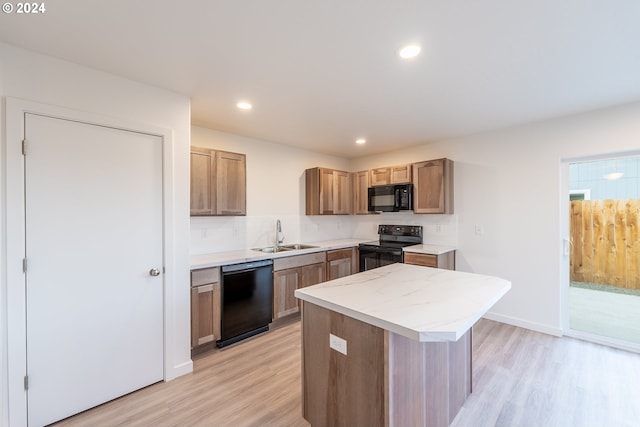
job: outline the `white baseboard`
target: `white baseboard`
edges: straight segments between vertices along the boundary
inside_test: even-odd
[[[553,327],[548,325],[527,321],[522,319],[489,312],[482,316],[487,319],[535,331],[559,337],[563,336],[563,332],[562,328]]]
[[[165,381],[170,381],[183,375],[189,374],[189,373],[193,372],[193,363],[191,359],[189,361],[175,366],[167,372],[165,377]]]

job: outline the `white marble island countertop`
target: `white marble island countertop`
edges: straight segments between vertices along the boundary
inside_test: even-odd
[[[294,295],[300,299],[418,341],[456,341],[470,329],[511,287],[511,282],[497,277],[397,263],[296,290]]]

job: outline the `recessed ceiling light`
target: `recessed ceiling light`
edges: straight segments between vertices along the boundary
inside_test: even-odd
[[[355,144],[359,144],[361,145],[366,143],[366,140],[362,138],[359,139],[358,138],[355,142],[357,143]]]
[[[242,101],[237,103],[237,108],[238,108],[242,110],[251,110],[252,108],[252,104],[248,102],[244,101]]]
[[[615,180],[620,179],[623,175],[623,173],[621,172],[616,172],[612,173],[609,173],[604,175],[603,178],[609,180]]]
[[[410,59],[415,57],[420,53],[421,49],[420,45],[414,44],[409,45],[405,46],[401,49],[400,49],[398,53],[401,58],[406,59]]]

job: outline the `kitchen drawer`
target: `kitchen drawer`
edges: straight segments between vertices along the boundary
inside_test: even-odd
[[[438,268],[437,255],[421,254],[411,253],[405,252],[404,255],[404,263],[408,264],[412,264],[424,266]]]
[[[455,270],[455,251],[451,251],[439,255],[425,254],[420,253],[404,252],[404,263],[443,269]]]
[[[214,267],[212,268],[200,269],[191,271],[191,286],[193,287],[202,285],[207,284],[219,282],[220,278],[219,267]]]
[[[274,259],[274,263],[273,266],[275,271],[286,269],[299,267],[311,264],[325,262],[326,258],[326,251],[317,252],[308,254],[291,256],[278,258]]]
[[[353,255],[353,248],[348,248],[344,249],[341,249],[328,251],[327,254],[327,261],[332,261],[340,259],[351,258]]]

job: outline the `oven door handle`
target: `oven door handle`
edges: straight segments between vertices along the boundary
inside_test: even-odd
[[[384,253],[394,255],[402,255],[403,252],[401,248],[394,248],[374,246],[361,244],[359,247],[359,251],[362,253],[371,252],[380,253]]]
[[[373,252],[383,254],[388,254],[396,256],[401,256],[402,254],[402,250],[400,249],[380,248],[381,247],[367,247],[363,250],[361,248],[361,251],[365,251]]]

